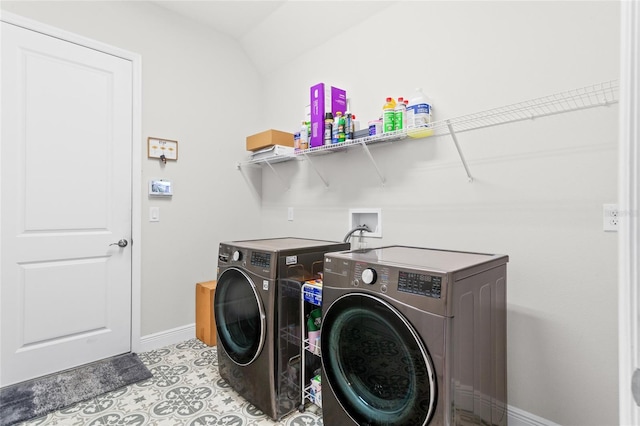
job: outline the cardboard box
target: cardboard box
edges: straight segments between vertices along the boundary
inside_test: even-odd
[[[196,337],[209,346],[216,346],[216,326],[214,312],[214,301],[216,285],[216,281],[209,281],[196,284]]]
[[[275,145],[279,145],[293,147],[294,145],[294,134],[272,129],[246,137],[246,149],[249,151],[255,151],[267,147]]]
[[[337,112],[346,113],[347,104],[346,91],[323,83],[318,83],[310,88],[311,124],[311,134],[309,135],[310,147],[316,147],[324,144],[324,121],[326,112],[331,112],[335,118]]]

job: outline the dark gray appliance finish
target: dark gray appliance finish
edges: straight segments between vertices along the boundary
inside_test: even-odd
[[[395,425],[492,425],[505,426],[507,421],[506,324],[506,270],[508,256],[400,246],[330,253],[325,256],[323,294],[323,324],[321,333],[323,422],[328,425]]]
[[[221,377],[244,398],[273,419],[278,420],[298,407],[301,393],[297,375],[300,368],[300,289],[303,281],[319,277],[323,269],[324,255],[329,252],[349,250],[350,244],[328,241],[285,237],[281,238],[224,242],[219,245],[217,283],[214,304],[214,312],[218,337],[218,364]]]

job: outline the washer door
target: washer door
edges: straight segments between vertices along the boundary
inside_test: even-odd
[[[214,313],[218,335],[218,340],[232,360],[239,365],[244,366],[249,364],[257,358],[264,344],[266,331],[266,323],[264,309],[258,293],[254,284],[247,274],[237,268],[228,268],[218,277],[214,304]]]
[[[416,426],[428,424],[435,410],[436,392],[436,380],[432,362],[419,336],[400,312],[387,302],[373,296],[357,293],[349,293],[334,301],[325,312],[322,321],[321,347],[323,372],[334,395],[347,414],[359,425],[407,425]]]

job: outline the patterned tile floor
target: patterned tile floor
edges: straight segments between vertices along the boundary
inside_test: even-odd
[[[303,413],[293,412],[279,422],[273,421],[237,394],[218,375],[216,348],[207,346],[198,340],[195,339],[149,352],[137,354],[155,376],[150,379],[112,392],[21,424],[23,426],[83,425],[96,426],[176,426],[180,425],[191,426],[323,426],[319,412],[314,414],[315,405]]]

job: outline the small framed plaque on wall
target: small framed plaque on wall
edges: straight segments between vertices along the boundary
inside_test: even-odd
[[[148,158],[156,158],[166,160],[178,160],[178,143],[177,141],[148,137]]]

